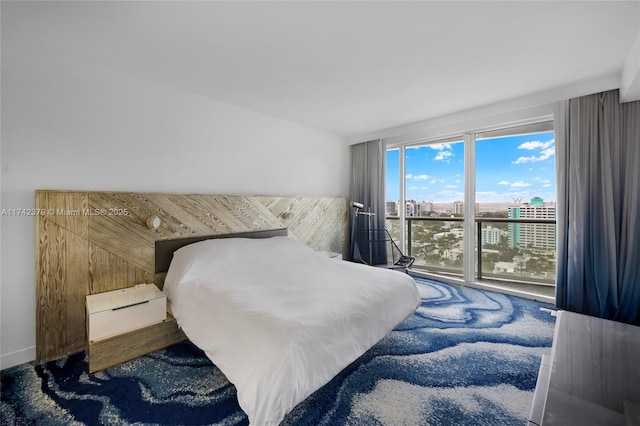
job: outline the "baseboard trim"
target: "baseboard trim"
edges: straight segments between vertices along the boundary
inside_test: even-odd
[[[18,365],[27,363],[35,361],[36,355],[36,350],[35,346],[12,352],[5,354],[0,355],[0,370],[7,369]]]
[[[509,289],[501,286],[494,286],[487,283],[465,282],[464,280],[436,274],[421,271],[415,269],[411,269],[408,274],[444,282],[450,284],[490,291],[514,296],[550,304],[555,306],[555,298],[513,289]]]

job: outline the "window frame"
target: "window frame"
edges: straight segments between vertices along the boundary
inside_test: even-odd
[[[497,117],[492,117],[496,120],[493,124],[467,123],[458,126],[465,131],[453,131],[440,133],[432,130],[422,132],[422,136],[429,132],[432,135],[419,137],[419,134],[414,134],[414,138],[409,135],[402,135],[384,139],[385,151],[391,149],[399,149],[399,171],[400,177],[399,202],[403,206],[406,202],[406,179],[405,150],[410,147],[441,143],[464,141],[464,205],[463,276],[462,280],[450,279],[452,281],[463,281],[466,285],[485,287],[481,282],[476,281],[476,255],[475,251],[476,239],[476,150],[476,140],[481,139],[521,134],[541,133],[548,131],[554,131],[554,114],[542,114],[533,117],[511,121],[502,121]],[[406,210],[400,207],[398,211],[399,231],[399,245],[403,251],[407,251],[406,230]]]

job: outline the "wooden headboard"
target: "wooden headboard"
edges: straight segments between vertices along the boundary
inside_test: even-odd
[[[299,240],[318,250],[344,253],[348,210],[346,197],[302,197],[106,192],[37,190],[35,195],[36,221],[36,361],[43,362],[86,349],[85,312],[85,295],[129,287],[136,284],[154,282],[162,289],[165,274],[156,268],[156,247],[164,241],[260,231],[286,230],[289,237]],[[161,223],[157,229],[151,229],[146,224],[147,218],[157,216]]]

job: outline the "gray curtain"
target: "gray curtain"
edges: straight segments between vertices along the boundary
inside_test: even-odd
[[[369,229],[368,216],[354,216],[354,208],[351,208],[349,225],[350,229],[350,243],[349,260],[357,260],[361,259],[370,264],[381,264],[386,263],[386,250],[384,244],[369,244],[369,239],[378,240],[379,230],[384,229],[385,225],[384,180],[384,148],[381,140],[375,140],[351,146],[351,173],[349,193],[349,201],[363,203],[365,212],[370,208],[375,215],[371,219],[371,232],[367,232]]]
[[[640,102],[619,103],[619,92],[615,90],[565,101],[558,104],[556,114],[556,141],[558,196],[557,215],[558,233],[556,302],[559,308],[627,323],[638,323],[640,319]]]

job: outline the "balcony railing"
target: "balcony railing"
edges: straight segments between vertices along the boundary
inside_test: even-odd
[[[556,219],[535,219],[493,218],[477,217],[475,221],[476,225],[475,258],[475,275],[478,280],[512,281],[516,282],[549,286],[555,285]],[[416,258],[413,268],[427,270],[435,273],[463,277],[463,233],[464,217],[406,217],[405,253]],[[395,241],[399,241],[398,217],[387,216],[387,228]]]

